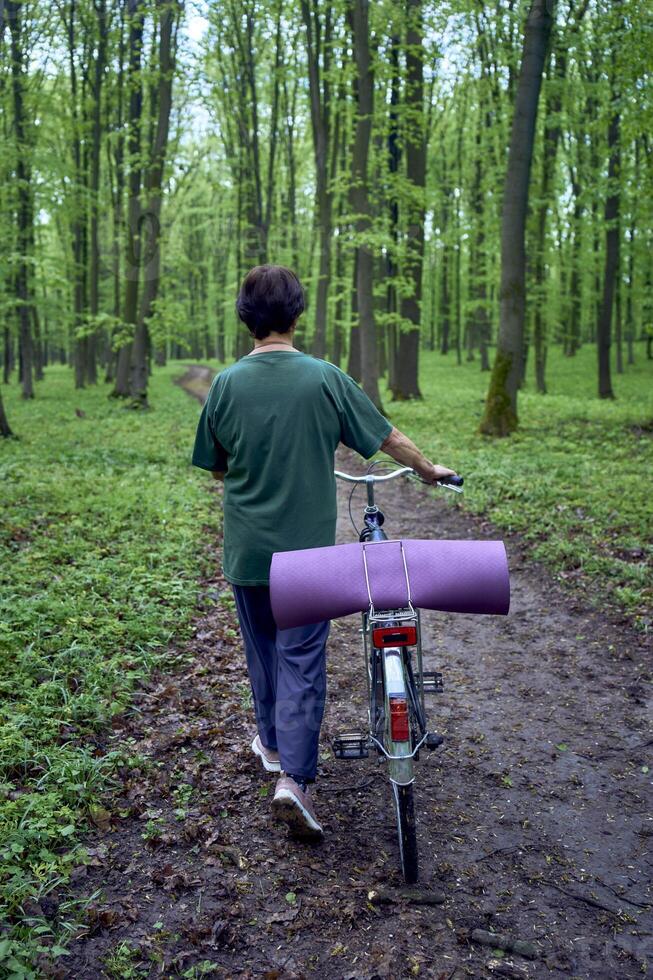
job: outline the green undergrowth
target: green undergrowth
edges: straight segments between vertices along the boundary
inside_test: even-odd
[[[651,504],[651,477],[653,473],[653,361],[646,361],[643,345],[638,345],[635,365],[613,378],[616,400],[608,401],[596,398],[596,354],[593,346],[584,348],[573,358],[565,358],[557,348],[550,352],[548,366],[549,394],[536,394],[530,379],[519,397],[519,431],[506,439],[490,439],[477,434],[489,376],[480,372],[478,361],[456,365],[455,354],[423,353],[421,360],[422,402],[392,402],[384,391],[385,406],[393,423],[408,433],[431,458],[466,475],[464,508],[486,515],[500,528],[521,533],[532,544],[534,557],[548,564],[560,577],[580,583],[594,603],[619,609],[642,629],[651,629],[653,532],[653,508]],[[437,535],[437,528],[419,528],[419,534]]]
[[[53,922],[44,913],[48,895],[80,858],[76,845],[114,768],[121,760],[103,748],[111,718],[128,704],[131,689],[157,664],[175,662],[168,645],[188,632],[202,568],[202,527],[218,524],[204,476],[188,464],[199,405],[171,381],[182,371],[178,364],[157,372],[151,383],[152,412],[135,412],[108,398],[106,385],[75,392],[70,370],[51,366],[32,403],[21,402],[15,384],[2,390],[16,440],[0,440],[0,848],[0,976],[27,976],[40,951],[65,956],[66,917],[74,920],[75,908],[62,906]]]

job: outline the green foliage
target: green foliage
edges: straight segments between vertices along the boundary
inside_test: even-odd
[[[488,515],[499,527],[522,533],[534,546],[534,557],[545,562],[561,576],[592,583],[589,597],[618,606],[643,627],[648,625],[653,597],[650,573],[653,534],[649,476],[653,470],[653,363],[644,359],[644,351],[637,350],[637,363],[618,379],[615,403],[594,400],[595,349],[587,346],[571,359],[554,350],[550,352],[551,394],[537,396],[529,382],[521,395],[521,429],[507,439],[492,441],[476,433],[484,407],[487,378],[474,363],[456,366],[453,355],[423,354],[421,380],[424,402],[387,403],[392,422],[407,433],[437,462],[457,468],[466,478],[464,508]],[[437,535],[436,527],[427,532]]]
[[[20,441],[6,440],[0,445],[0,494],[3,501],[0,534],[0,921],[7,927],[5,953],[20,964],[43,943],[34,932],[43,919],[34,903],[65,877],[80,855],[75,845],[95,802],[121,758],[103,748],[103,736],[112,717],[126,707],[132,687],[157,664],[173,665],[176,656],[167,649],[171,636],[183,637],[196,602],[202,526],[215,521],[201,476],[188,462],[198,406],[171,382],[179,366],[161,371],[153,381],[154,412],[133,414],[113,402],[103,388],[74,393],[66,368],[50,368],[38,400],[24,404],[10,388],[7,399]]]
[[[117,980],[128,980],[145,976],[148,971],[141,965],[142,959],[140,951],[130,946],[127,942],[123,941],[116,946],[104,959],[105,968],[108,976]]]

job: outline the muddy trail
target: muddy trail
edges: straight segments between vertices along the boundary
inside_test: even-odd
[[[416,797],[421,869],[419,886],[408,891],[400,879],[390,791],[383,767],[374,758],[348,763],[332,758],[330,736],[365,725],[365,686],[357,616],[333,623],[328,653],[329,692],[315,797],[327,836],[321,845],[298,844],[269,819],[274,783],[249,750],[255,724],[230,591],[219,571],[219,542],[206,540],[216,570],[205,583],[186,669],[154,678],[137,693],[133,710],[116,720],[110,748],[125,744],[140,762],[125,769],[88,843],[91,863],[74,871],[74,890],[79,897],[98,892],[60,977],[317,977],[328,980],[414,977],[642,978],[653,961],[651,718],[649,661],[643,638],[601,618],[534,564],[519,539],[507,538],[512,584],[512,608],[508,618],[424,614],[426,667],[443,671],[446,690],[430,699],[429,726],[447,736],[443,748],[417,763]],[[491,526],[420,487],[391,482],[378,496],[393,536],[501,537]],[[199,399],[210,381],[209,369],[194,367],[182,382]],[[353,541],[344,488],[340,500],[339,541]],[[349,451],[338,454],[341,468],[361,472],[361,460]],[[476,929],[501,935],[507,941],[490,940]]]

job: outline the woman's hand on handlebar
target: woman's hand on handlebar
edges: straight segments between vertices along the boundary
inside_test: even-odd
[[[421,479],[428,484],[435,484],[444,478],[457,475],[455,471],[439,465],[434,464],[429,461],[425,460],[423,464],[416,465],[414,468]]]
[[[425,483],[434,484],[446,477],[456,475],[453,470],[434,464],[424,456],[415,444],[403,433],[394,426],[392,430],[379,449],[389,455],[403,466],[412,468]]]

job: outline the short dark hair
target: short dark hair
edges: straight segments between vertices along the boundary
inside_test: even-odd
[[[280,265],[265,264],[255,267],[249,271],[242,283],[236,303],[236,310],[239,317],[247,326],[256,339],[264,339],[272,331],[283,333],[288,331],[305,308],[304,290],[297,276],[292,270]]]

